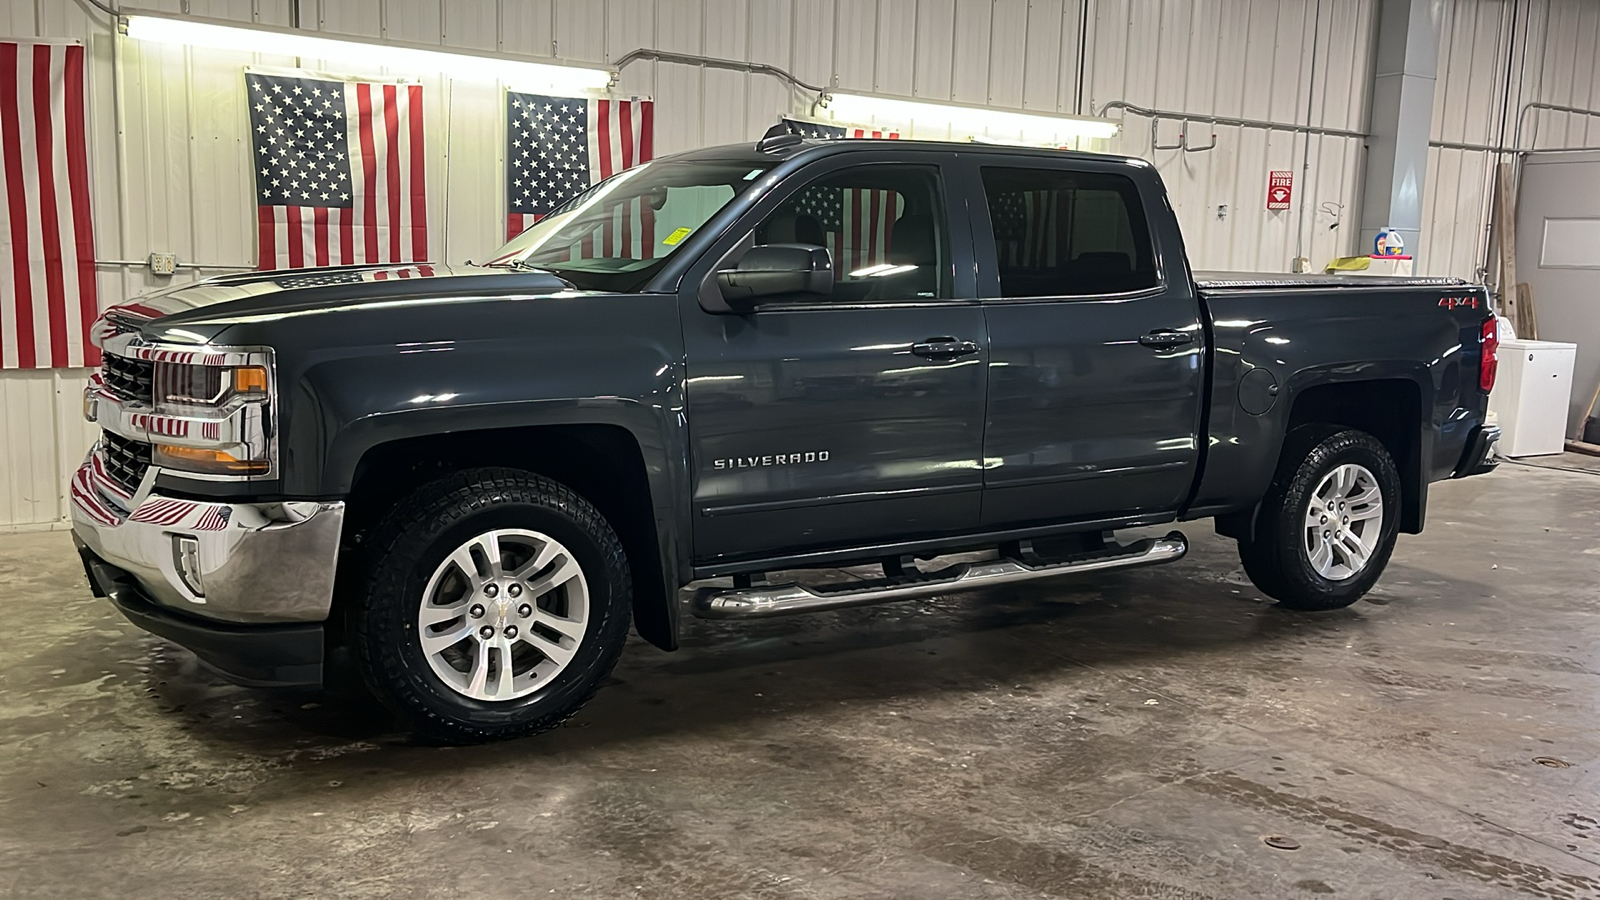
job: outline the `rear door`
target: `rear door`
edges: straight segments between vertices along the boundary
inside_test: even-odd
[[[994,527],[1172,512],[1183,503],[1196,473],[1203,381],[1204,330],[1173,214],[1158,190],[1141,191],[1139,174],[1130,163],[1042,155],[977,157],[964,175],[970,190],[979,279],[990,343],[982,525]]]
[[[713,274],[710,262],[691,272],[680,299],[687,361],[687,417],[692,454],[695,557],[703,563],[950,534],[976,528],[982,487],[981,456],[987,344],[983,313],[975,298],[970,232],[965,209],[948,196],[946,186],[954,154],[904,151],[887,163],[881,150],[822,159],[757,204],[709,254],[717,266],[732,266],[732,246],[796,243],[826,246],[834,261],[833,294],[766,298],[752,313],[713,315],[700,306],[696,294]]]

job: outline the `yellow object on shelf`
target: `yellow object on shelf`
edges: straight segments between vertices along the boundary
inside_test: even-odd
[[[1391,256],[1362,256],[1337,258],[1329,262],[1325,269],[1325,273],[1333,273],[1388,276],[1411,276],[1413,272],[1413,258],[1409,256]]]

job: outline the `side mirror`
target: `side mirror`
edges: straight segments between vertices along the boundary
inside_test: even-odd
[[[833,268],[829,251],[824,247],[806,244],[772,244],[751,247],[734,268],[717,271],[716,280],[722,297],[732,309],[748,309],[757,298],[779,295],[802,293],[825,295],[831,294],[833,289]]]

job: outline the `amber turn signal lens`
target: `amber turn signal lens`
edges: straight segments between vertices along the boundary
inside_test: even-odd
[[[266,393],[268,384],[267,370],[260,366],[242,366],[233,369],[233,386],[236,393],[261,394]]]
[[[241,460],[226,452],[219,450],[195,448],[164,444],[154,444],[154,463],[178,470],[212,474],[265,474],[271,465],[265,460]]]

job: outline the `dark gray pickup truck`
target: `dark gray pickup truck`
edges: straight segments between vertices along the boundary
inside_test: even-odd
[[[236,680],[259,684],[319,685],[332,650],[355,660],[372,690],[425,734],[464,742],[533,733],[559,724],[593,693],[619,656],[631,621],[645,639],[669,651],[677,644],[680,586],[714,578],[686,604],[697,616],[739,618],[834,608],[1181,558],[1183,534],[1119,544],[1114,529],[1207,518],[1238,543],[1245,570],[1263,592],[1294,609],[1329,610],[1360,599],[1384,570],[1399,533],[1422,530],[1430,482],[1492,469],[1497,430],[1483,424],[1498,340],[1484,288],[1454,281],[1190,273],[1177,221],[1155,169],[1138,159],[991,146],[777,137],[661,158],[610,178],[559,208],[480,265],[328,268],[219,277],[111,308],[97,328],[105,359],[84,400],[103,437],[71,481],[75,532],[93,587],[140,627],[180,643]],[[840,586],[809,583],[805,568],[879,563],[882,578]]]

